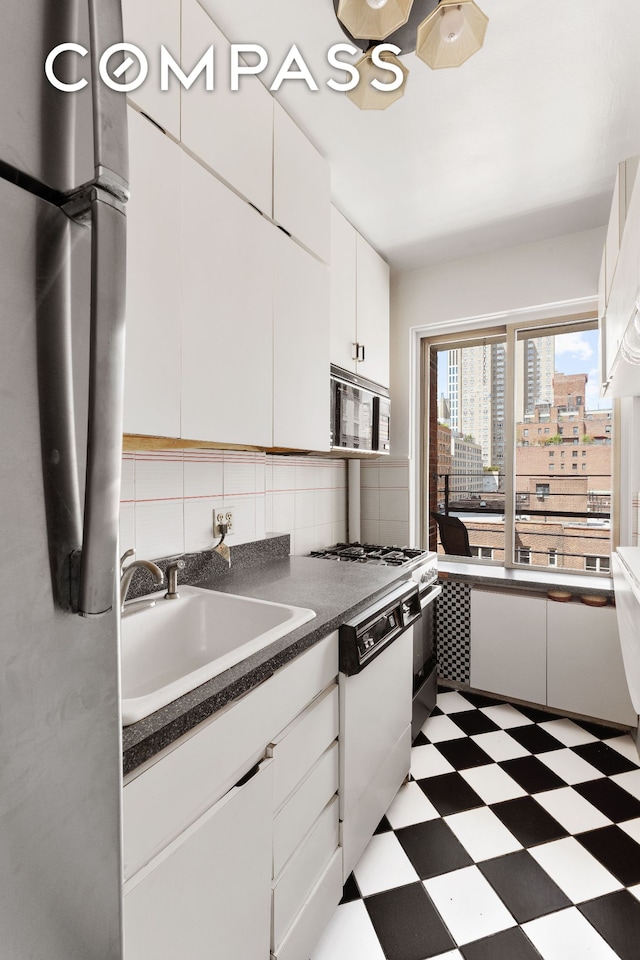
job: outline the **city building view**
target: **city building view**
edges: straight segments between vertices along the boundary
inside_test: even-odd
[[[437,512],[461,519],[468,533],[469,555],[499,562],[505,561],[505,496],[514,495],[512,556],[515,563],[606,573],[610,570],[610,526],[612,479],[612,412],[593,392],[598,377],[592,367],[597,355],[597,331],[585,331],[516,340],[514,382],[513,482],[507,483],[506,399],[507,395],[506,343],[496,342],[438,350],[438,385],[445,384],[437,402]]]

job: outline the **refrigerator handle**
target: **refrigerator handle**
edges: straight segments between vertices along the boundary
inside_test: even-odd
[[[112,45],[123,43],[123,28],[121,0],[88,0],[90,31],[90,47],[92,86],[95,183],[125,202],[128,197],[128,150],[126,97],[123,91],[113,90],[101,79],[99,70],[101,57]]]
[[[106,613],[114,604],[118,569],[117,550],[119,515],[125,340],[125,322],[126,220],[123,206],[109,194],[96,188],[91,197],[92,236],[91,325],[87,459],[82,550],[80,556],[78,611],[82,616],[93,617]]]

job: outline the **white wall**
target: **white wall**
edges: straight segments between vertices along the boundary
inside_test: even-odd
[[[394,457],[409,456],[411,451],[409,412],[411,373],[410,330],[431,325],[476,317],[487,316],[487,325],[506,322],[507,317],[497,315],[549,304],[596,296],[605,231],[603,227],[523,246],[508,248],[477,257],[428,267],[409,272],[392,274],[391,295],[391,337],[392,453]]]

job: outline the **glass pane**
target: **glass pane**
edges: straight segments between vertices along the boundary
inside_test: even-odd
[[[438,552],[504,562],[504,494],[506,363],[505,341],[494,340],[454,348],[435,348],[437,376],[437,409],[432,415],[430,430],[437,431],[436,469],[433,473],[429,501],[437,506]]]
[[[599,332],[595,329],[559,333],[556,326],[552,334],[528,338],[522,331],[516,344],[515,399],[516,410],[514,562],[582,571],[608,573],[610,551],[610,520],[612,477],[612,414],[610,402],[600,400],[597,364]]]

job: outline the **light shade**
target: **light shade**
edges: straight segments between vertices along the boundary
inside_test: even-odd
[[[361,110],[384,110],[403,96],[409,71],[394,54],[389,51],[383,51],[378,54],[381,61],[397,65],[404,75],[403,84],[393,91],[382,91],[371,86],[371,80],[376,79],[384,83],[389,83],[391,76],[388,71],[383,70],[374,64],[371,57],[373,51],[369,50],[359,59],[355,65],[361,75],[358,85],[352,90],[348,91],[346,95]]]
[[[371,4],[364,0],[339,0],[337,16],[353,37],[371,40],[382,40],[406,23],[411,11],[413,0],[387,0],[378,6],[380,0],[371,0]]]
[[[419,25],[417,33],[416,55],[432,68],[456,67],[462,64],[482,47],[489,18],[481,11],[473,0],[460,0],[453,2],[442,0],[438,7]]]

